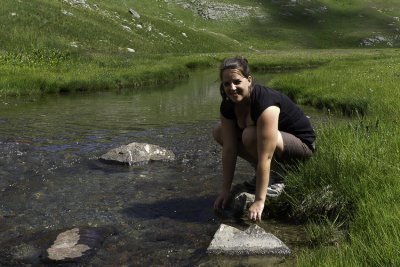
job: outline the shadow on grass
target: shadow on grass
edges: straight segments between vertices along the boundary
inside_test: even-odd
[[[352,47],[359,46],[362,39],[374,36],[375,32],[392,35],[397,33],[394,27],[389,26],[395,19],[378,11],[380,6],[372,8],[365,4],[353,4],[348,6],[338,3],[334,4],[326,3],[326,1],[305,1],[294,3],[292,1],[286,0],[284,1],[263,1],[262,4],[265,11],[271,17],[266,23],[255,19],[249,24],[252,34],[260,36],[268,36],[279,41],[290,40],[298,45],[302,46],[318,48],[335,47]],[[379,44],[377,43],[373,45],[386,47],[386,43]],[[273,20],[273,25],[269,22]],[[287,36],[284,36],[286,31]]]

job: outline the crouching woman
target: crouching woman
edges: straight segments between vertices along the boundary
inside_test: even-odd
[[[220,89],[222,100],[220,107],[220,121],[213,130],[214,139],[222,146],[222,157],[223,181],[221,190],[214,204],[214,209],[218,210],[225,207],[229,201],[231,188],[238,155],[254,166],[256,170],[255,183],[255,200],[249,208],[248,215],[250,220],[256,221],[261,219],[267,194],[268,187],[272,185],[270,180],[271,166],[273,159],[283,163],[310,158],[315,150],[315,133],[309,119],[302,111],[289,97],[275,90],[253,83],[253,78],[247,60],[241,57],[224,59],[220,68],[220,78],[221,82]]]

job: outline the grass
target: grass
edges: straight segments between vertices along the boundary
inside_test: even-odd
[[[73,59],[59,63],[53,57],[36,59],[28,56],[11,56],[0,58],[0,61],[7,62],[0,67],[1,72],[6,74],[6,78],[0,79],[0,95],[7,96],[27,94],[58,93],[80,91],[107,90],[116,90],[126,88],[136,88],[147,85],[171,82],[185,78],[189,75],[190,70],[196,67],[213,64],[214,58],[206,56],[198,57],[176,57],[160,56],[150,59],[141,59],[135,60],[135,56],[114,58],[107,57],[99,58],[94,62],[79,62]]]
[[[400,209],[398,209],[400,184],[399,176],[400,166],[400,143],[398,122],[400,106],[397,100],[400,95],[397,85],[400,81],[399,68],[400,58],[395,56],[355,60],[334,60],[318,68],[290,74],[285,74],[273,80],[272,85],[295,96],[298,101],[324,108],[336,110],[347,115],[353,115],[351,120],[339,123],[327,122],[318,126],[318,148],[316,156],[299,172],[288,178],[288,189],[293,217],[308,222],[310,244],[318,248],[304,251],[298,259],[299,266],[394,266],[400,263],[398,248],[400,244]]]
[[[395,1],[297,1],[295,5],[290,1],[266,1],[258,3],[249,0],[211,1],[219,5],[237,4],[241,7],[219,20],[207,20],[180,5],[178,1],[139,1],[126,0],[116,1],[106,0],[96,4],[88,1],[83,4],[74,4],[70,1],[55,1],[43,0],[21,1],[3,0],[0,15],[0,55],[1,69],[6,75],[0,82],[0,95],[14,95],[83,90],[100,90],[118,88],[122,86],[133,87],[143,84],[163,82],[167,79],[174,80],[178,77],[186,77],[185,73],[175,74],[179,71],[187,72],[181,66],[217,64],[211,55],[228,52],[245,53],[260,51],[272,51],[295,48],[302,51],[311,48],[353,48],[362,47],[361,43],[368,38],[377,41],[370,44],[370,48],[399,47],[398,32],[400,25],[397,15],[400,9],[400,4]],[[304,53],[296,60],[296,52],[285,61],[279,60],[276,64],[314,65],[330,59],[318,51],[316,56],[311,53]],[[196,59],[188,63],[179,57],[197,54]],[[138,12],[141,18],[134,17],[127,11],[131,8]],[[235,18],[243,12],[249,12],[250,16],[239,19]],[[161,69],[169,69],[172,75],[167,76]],[[136,51],[129,53],[128,48]],[[276,54],[285,57],[284,53]],[[312,55],[310,59],[303,57]]]
[[[399,205],[400,178],[399,92],[400,74],[399,38],[400,22],[400,3],[394,0],[378,1],[345,0],[295,1],[263,1],[259,3],[250,0],[218,1],[219,3],[238,4],[244,7],[253,7],[252,16],[242,19],[229,18],[218,21],[206,20],[179,5],[162,1],[117,1],[105,0],[95,6],[90,0],[87,6],[74,5],[64,1],[33,0],[29,1],[3,0],[0,15],[0,97],[10,97],[19,95],[138,88],[144,85],[172,82],[187,77],[192,68],[216,67],[222,58],[239,54],[247,56],[254,70],[274,71],[297,70],[277,75],[269,85],[286,93],[298,102],[319,108],[330,114],[344,115],[349,118],[340,122],[330,120],[317,125],[318,139],[318,153],[298,172],[290,174],[287,184],[288,195],[285,200],[292,218],[307,224],[311,249],[304,250],[298,257],[298,266],[394,266],[400,264],[400,210]],[[130,7],[140,13],[140,18],[134,18],[127,12]],[[136,50],[129,53],[128,48]]]
[[[381,55],[363,59],[354,57],[346,59],[335,59],[325,66],[314,70],[308,70],[293,74],[284,75],[274,81],[271,85],[284,91],[289,94],[296,95],[297,101],[303,104],[310,104],[317,107],[328,109],[340,109],[344,115],[350,115],[356,113],[362,116],[367,113],[371,116],[377,116],[387,119],[385,115],[390,114],[397,115],[399,106],[396,100],[395,96],[399,96],[399,91],[395,89],[400,81],[399,73],[400,69],[399,65],[400,61],[399,57],[390,54],[387,56]],[[392,52],[396,53],[397,49]]]
[[[398,127],[392,124],[384,124],[372,129],[362,125],[360,120],[356,126],[349,129],[349,125],[335,126],[324,128],[320,137],[320,145],[318,154],[315,160],[311,162],[306,171],[294,179],[292,187],[300,186],[317,193],[328,184],[336,196],[336,205],[342,208],[335,211],[337,220],[319,220],[319,224],[310,223],[312,241],[317,240],[317,248],[312,250],[304,251],[299,258],[299,266],[396,266],[400,261],[398,250],[400,234],[398,230],[400,225],[399,221],[400,211],[397,204],[399,202],[398,191],[400,187],[399,176],[399,153]],[[343,232],[346,236],[347,242],[335,243],[335,246],[320,246],[343,236]],[[337,226],[331,227],[334,221]]]

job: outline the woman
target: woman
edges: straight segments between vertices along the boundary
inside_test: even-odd
[[[280,162],[285,162],[295,160],[303,160],[308,158],[313,154],[315,147],[315,133],[309,120],[299,108],[286,96],[272,89],[259,85],[254,85],[252,76],[246,59],[241,57],[225,59],[221,64],[220,73],[222,102],[220,108],[220,121],[214,129],[213,134],[215,140],[222,145],[223,185],[220,193],[214,204],[214,209],[218,210],[225,207],[228,201],[238,155],[256,167],[256,177],[255,200],[249,208],[249,219],[255,221],[261,219],[270,179],[271,163],[273,158]]]

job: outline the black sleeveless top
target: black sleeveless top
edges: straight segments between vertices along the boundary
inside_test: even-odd
[[[287,96],[275,90],[256,84],[253,88],[250,97],[251,102],[250,111],[251,118],[255,124],[256,124],[259,117],[264,110],[271,106],[276,106],[280,108],[280,112],[278,124],[278,130],[284,132],[289,133],[297,137],[311,149],[314,150],[314,144],[316,137],[315,132],[308,118],[298,106]],[[221,103],[220,107],[220,111],[223,116],[228,119],[237,120],[234,110],[234,103],[228,99],[224,99]]]

